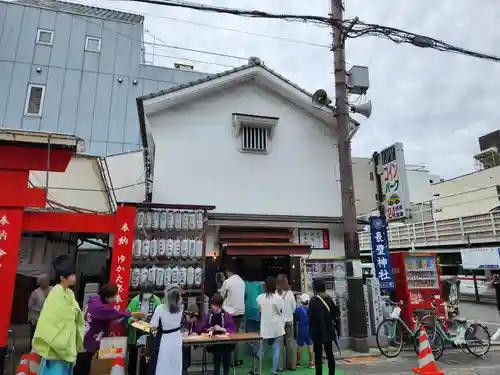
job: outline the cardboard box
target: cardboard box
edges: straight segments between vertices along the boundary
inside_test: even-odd
[[[92,360],[91,367],[90,375],[109,375],[110,373],[115,359],[113,358],[104,359],[100,359],[95,356]]]
[[[106,337],[101,340],[100,344],[100,348],[98,354],[98,359],[114,359],[118,357],[126,357],[127,345],[127,337]]]

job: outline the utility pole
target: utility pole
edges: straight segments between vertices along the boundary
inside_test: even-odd
[[[348,300],[348,321],[351,340],[351,348],[358,352],[368,352],[368,337],[365,306],[363,282],[362,276],[356,277],[354,273],[356,266],[361,267],[359,244],[356,213],[350,141],[349,136],[349,127],[350,123],[349,108],[347,97],[347,76],[345,58],[345,37],[343,28],[339,25],[333,25],[333,42],[335,89],[335,116],[337,120],[338,136],[339,161],[344,237],[344,246],[345,250]],[[343,5],[342,0],[331,0],[333,20],[343,21]]]

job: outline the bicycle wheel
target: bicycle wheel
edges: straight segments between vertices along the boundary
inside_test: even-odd
[[[477,357],[481,357],[487,354],[490,349],[491,345],[491,337],[487,327],[480,323],[470,323],[467,328],[464,337],[465,342],[465,346],[469,353]]]
[[[437,329],[438,325],[440,325],[442,329],[443,327],[442,323],[440,319],[434,315],[430,314],[426,315],[425,315],[421,318],[419,322],[419,326],[424,326],[426,330],[429,340],[429,341],[432,345],[434,338],[437,333]]]
[[[435,360],[438,360],[443,354],[445,346],[444,340],[440,333],[437,331],[435,326],[426,326],[421,324],[420,327],[424,327],[426,331],[428,338],[433,354]],[[420,329],[414,335],[413,339],[414,349],[418,355],[419,352],[420,340]],[[434,332],[432,341],[431,342],[429,332]]]
[[[385,318],[380,324],[377,329],[377,333],[376,337],[377,345],[381,353],[385,356],[389,358],[393,358],[397,357],[400,353],[402,349],[403,345],[403,333],[401,325],[397,319],[389,318]]]

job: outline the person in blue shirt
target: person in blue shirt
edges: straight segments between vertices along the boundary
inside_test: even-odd
[[[308,294],[302,294],[300,297],[300,305],[296,309],[295,313],[297,322],[298,333],[297,338],[297,344],[298,348],[297,355],[297,367],[301,366],[301,357],[303,346],[307,346],[309,363],[309,368],[315,368],[314,359],[313,361],[314,355],[313,351],[312,340],[309,331],[309,321],[308,308],[310,297]]]
[[[245,281],[245,328],[246,332],[259,333],[260,331],[260,314],[259,307],[257,302],[257,298],[263,291],[262,283],[257,281]],[[249,343],[250,353],[253,356],[257,356],[258,350],[258,343]]]

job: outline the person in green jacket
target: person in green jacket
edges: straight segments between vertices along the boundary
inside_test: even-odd
[[[157,296],[153,294],[154,290],[154,284],[147,282],[141,286],[140,294],[133,298],[129,303],[126,311],[133,312],[142,312],[148,315],[144,320],[149,322],[155,310],[161,303],[161,299]],[[138,318],[131,317],[128,321],[128,351],[129,355],[128,360],[128,375],[136,375],[137,361],[138,352],[137,341],[140,337],[140,332],[129,324],[133,323]],[[144,359],[141,357],[141,374],[143,375],[147,373],[147,365]]]
[[[76,283],[74,264],[68,256],[63,255],[56,258],[53,265],[59,284],[55,286],[47,296],[36,327],[32,342],[32,348],[41,357],[41,361],[39,374],[43,375],[48,374],[71,375],[78,353],[83,351],[84,323],[83,313],[80,308],[71,289]]]

